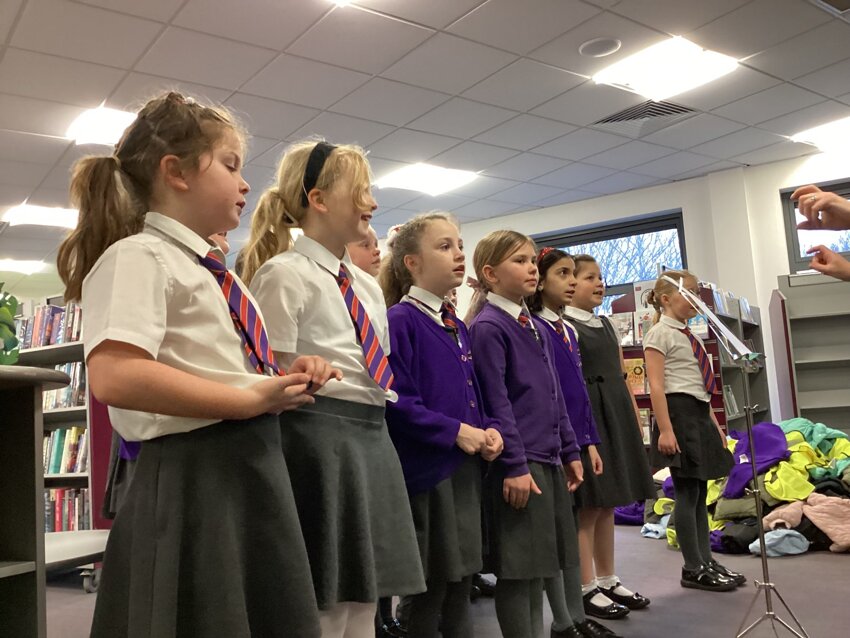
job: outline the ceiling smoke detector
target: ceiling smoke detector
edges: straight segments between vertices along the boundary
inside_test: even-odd
[[[604,57],[612,54],[618,51],[622,46],[622,42],[614,38],[596,38],[580,44],[579,53],[584,56],[598,58]]]

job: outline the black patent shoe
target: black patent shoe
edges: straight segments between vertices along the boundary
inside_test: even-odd
[[[495,593],[495,583],[479,573],[474,575],[472,582],[473,586],[478,587],[481,592],[481,595],[485,597],[494,597]]]
[[[390,619],[381,626],[382,638],[406,638],[408,635],[408,631],[401,626],[397,619]]]
[[[550,631],[550,638],[583,638],[584,634],[580,631],[576,625],[572,625],[566,629],[561,631],[556,631],[553,627]]]
[[[596,605],[590,601],[597,594],[602,591],[597,587],[583,595],[583,602],[585,614],[593,617],[610,620],[623,618],[628,615],[629,609],[625,606],[616,602],[613,602],[605,606]]]
[[[741,573],[733,571],[720,564],[716,560],[712,560],[708,563],[708,567],[715,572],[725,577],[734,581],[737,586],[742,586],[747,582],[747,578]]]
[[[714,571],[707,565],[703,565],[696,569],[692,569],[682,568],[680,583],[682,587],[699,589],[709,591],[729,591],[737,587],[736,583],[732,580]]]
[[[610,588],[600,588],[603,594],[613,601],[633,610],[641,609],[646,607],[650,604],[650,600],[638,593],[634,593],[628,596],[617,594],[614,590],[622,584],[618,582],[615,586]]]
[[[482,597],[483,593],[479,587],[474,584],[470,589],[470,601],[473,602]]]
[[[586,619],[584,622],[575,624],[580,629],[582,637],[589,638],[621,638],[620,636],[603,625],[591,619]]]

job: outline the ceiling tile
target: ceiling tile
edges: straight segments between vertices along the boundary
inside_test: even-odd
[[[586,192],[579,190],[568,190],[561,193],[539,201],[535,203],[542,207],[550,207],[593,198],[598,197],[598,194]]]
[[[459,93],[484,79],[516,59],[514,55],[446,34],[439,33],[400,60],[381,75],[388,78],[435,90],[453,94]],[[457,64],[460,59],[463,63]]]
[[[486,170],[487,175],[521,181],[530,180],[564,166],[567,162],[555,158],[529,153],[523,153],[494,166]]]
[[[240,118],[244,121],[249,132],[263,137],[281,140],[286,139],[297,130],[319,114],[317,110],[274,100],[266,99],[251,95],[237,94],[225,101],[227,107],[233,109]]]
[[[409,164],[402,162],[374,157],[369,157],[369,162],[373,176],[374,176],[376,181],[391,172],[409,165]]]
[[[534,114],[581,126],[586,126],[615,113],[641,103],[645,101],[644,97],[628,92],[589,81],[532,110]]]
[[[430,163],[449,168],[473,171],[477,172],[504,160],[517,154],[517,151],[480,143],[467,141],[444,152],[432,158]]]
[[[519,182],[512,180],[493,177],[481,174],[474,181],[458,189],[454,192],[459,195],[471,197],[474,199],[481,199],[493,196],[497,193],[517,185]]]
[[[629,19],[607,12],[603,12],[531,53],[530,57],[576,73],[591,76],[611,64],[666,38],[667,36],[647,28]],[[584,56],[579,53],[579,46],[585,42],[597,38],[616,38],[622,41],[622,46],[616,53],[600,58]]]
[[[287,51],[292,54],[369,73],[379,73],[432,35],[433,30],[351,7],[338,7],[302,35]]]
[[[321,136],[333,143],[355,144],[366,147],[393,131],[393,127],[383,124],[336,114],[324,112],[294,133],[291,137],[298,137]]]
[[[626,172],[624,171],[586,184],[582,186],[584,190],[601,194],[612,194],[636,189],[646,187],[666,181],[653,177]]]
[[[404,208],[414,210],[420,213],[434,210],[451,211],[476,201],[471,198],[457,195],[453,192],[434,197],[427,195],[423,195],[416,199],[404,205]]]
[[[562,189],[555,187],[529,183],[523,183],[507,190],[501,192],[493,197],[498,200],[523,205],[530,205],[542,199],[548,198],[560,193]]]
[[[23,0],[0,0],[0,13],[3,17],[3,20],[0,20],[0,42],[5,43],[10,30],[15,21],[15,18],[23,3]]]
[[[746,63],[778,77],[789,79],[801,76],[850,57],[850,24],[839,20],[829,22],[747,59]]]
[[[382,214],[379,208],[373,220],[373,226],[380,225],[386,227],[390,227],[396,225],[405,223],[418,214],[418,211],[399,209],[394,209],[386,211]]]
[[[807,144],[796,143],[789,141],[784,141],[777,144],[743,154],[732,158],[732,160],[748,165],[757,165],[794,158],[819,152],[816,148]]]
[[[254,159],[260,156],[279,144],[280,140],[252,135],[248,137],[248,148],[243,164],[251,164]]]
[[[135,111],[139,110],[148,99],[169,91],[176,91],[194,98],[203,103],[211,104],[224,102],[232,93],[230,90],[200,85],[188,82],[145,74],[130,72],[108,99],[106,105],[113,108]]]
[[[645,25],[651,25],[656,29],[666,32],[671,35],[678,35],[692,31],[745,4],[751,0],[713,0],[709,2],[683,2],[679,0],[630,0],[616,4],[612,11],[634,20]]]
[[[18,185],[28,187],[34,187],[40,184],[50,170],[51,166],[46,164],[5,160],[0,160],[0,184],[9,185]]]
[[[274,51],[170,26],[138,63],[135,68],[140,71],[221,88],[237,89],[270,61],[275,55]]]
[[[31,186],[14,185],[0,184],[0,211],[5,212],[8,208],[19,205],[27,199],[33,190]],[[6,244],[3,240],[2,235],[0,235],[0,248],[7,248]]]
[[[489,218],[504,214],[516,208],[515,203],[481,199],[456,209],[453,212],[459,217],[461,221],[465,221]]]
[[[637,166],[633,167],[632,171],[639,174],[662,178],[668,178],[686,171],[697,169],[717,162],[714,158],[687,152],[679,152],[672,155]]]
[[[523,114],[516,117],[487,131],[476,137],[477,140],[519,150],[527,150],[575,130],[573,126],[551,120]]]
[[[249,166],[243,168],[242,175],[246,182],[250,185],[252,193],[258,196],[269,187],[273,185],[275,178],[275,169],[261,166]]]
[[[0,92],[55,101],[91,108],[100,105],[124,77],[125,72],[114,68],[66,59],[59,57],[9,48],[2,57],[0,64]]]
[[[517,2],[513,0],[490,0],[449,27],[450,32],[496,47],[516,52],[523,55],[599,13],[599,9],[592,7],[577,0],[537,0],[533,2]]]
[[[678,174],[674,177],[674,181],[679,181],[696,177],[701,177],[716,172],[742,166],[738,163],[730,161],[722,161],[682,173]]]
[[[535,152],[564,159],[579,160],[598,153],[627,143],[630,139],[591,129],[580,129],[549,142],[535,148]]]
[[[655,143],[676,148],[685,149],[743,128],[743,124],[709,114],[700,114],[651,134],[645,137],[644,141]]]
[[[70,196],[67,188],[61,189],[51,189],[42,187],[34,191],[30,196],[29,203],[37,205],[52,207],[70,207]]]
[[[740,65],[735,71],[714,81],[673,97],[669,101],[706,111],[711,110],[739,99],[743,98],[781,83],[781,81],[758,71]]]
[[[84,108],[28,98],[0,94],[0,128],[8,130],[52,136],[63,137],[73,120],[83,112]]]
[[[185,0],[146,0],[142,2],[135,0],[74,0],[85,4],[92,5],[162,22],[168,22]]]
[[[847,104],[850,104],[850,93],[848,93],[838,97],[837,99]]]
[[[370,79],[368,75],[331,66],[325,64],[288,55],[281,55],[273,61],[243,86],[241,90],[247,93],[323,109],[328,107]]]
[[[251,159],[250,164],[253,166],[259,166],[269,168],[275,168],[278,166],[280,159],[290,144],[290,142],[284,141],[279,143],[267,150],[257,155]]]
[[[720,159],[729,159],[737,155],[782,142],[783,138],[775,134],[753,128],[747,128],[691,148],[692,152]]]
[[[444,28],[486,0],[429,0],[425,2],[400,2],[396,0],[357,0],[356,4],[383,13],[435,28]]]
[[[401,126],[415,119],[448,99],[449,95],[428,90],[380,78],[374,78],[332,106],[331,111]]]
[[[612,169],[575,162],[555,171],[534,180],[537,183],[552,186],[563,189],[572,189],[595,180],[600,179],[616,172]]]
[[[815,72],[796,78],[793,83],[819,93],[825,96],[834,97],[838,96],[850,91],[850,61],[843,61],[827,67]]]
[[[822,97],[811,92],[789,84],[784,83],[713,110],[714,114],[751,125],[766,121],[823,101]]]
[[[460,139],[448,137],[406,129],[398,129],[369,147],[370,155],[389,159],[413,163],[425,161],[447,149],[461,143]]]
[[[839,119],[850,116],[850,107],[837,101],[829,100],[759,124],[760,127],[782,135],[790,136],[807,129]]]
[[[161,24],[85,5],[57,0],[31,0],[27,4],[10,42],[12,46],[128,69],[147,48],[162,28]]]
[[[281,51],[329,10],[329,3],[318,0],[254,0],[248,2],[233,2],[229,0],[189,0],[173,21],[174,25]]]
[[[520,59],[464,92],[465,97],[521,111],[526,111],[584,82],[584,77],[543,64],[526,59]]]
[[[437,107],[428,113],[410,123],[409,128],[445,135],[464,138],[472,137],[515,116],[515,112],[459,98],[454,98]]]
[[[755,0],[686,35],[689,39],[708,49],[717,51],[740,59],[759,52],[826,22],[831,19],[827,13],[799,0]]]
[[[404,189],[388,188],[373,188],[372,192],[378,204],[378,210],[388,210],[402,206],[420,197],[421,193],[414,191]]]
[[[587,162],[592,164],[621,170],[630,168],[665,156],[674,153],[674,149],[638,141],[633,141],[586,158]]]

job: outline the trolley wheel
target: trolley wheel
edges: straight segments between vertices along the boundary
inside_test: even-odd
[[[84,570],[81,574],[83,577],[83,588],[86,593],[97,593],[98,590],[101,571],[99,567],[92,570]]]

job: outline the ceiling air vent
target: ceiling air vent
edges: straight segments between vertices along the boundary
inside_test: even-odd
[[[589,126],[595,129],[638,139],[698,114],[695,110],[669,102],[649,100],[604,118]]]

